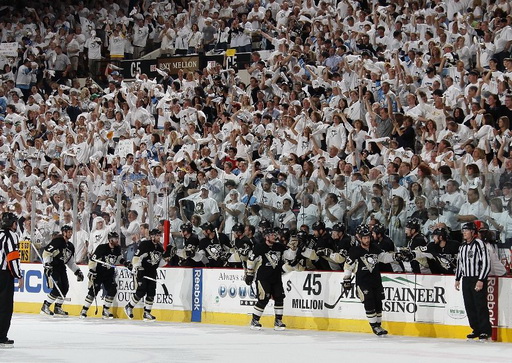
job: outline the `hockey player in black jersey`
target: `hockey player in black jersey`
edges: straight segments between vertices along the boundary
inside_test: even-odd
[[[330,258],[334,263],[339,265],[340,267],[334,270],[341,270],[349,251],[352,246],[352,239],[350,235],[346,231],[346,227],[344,223],[337,223],[333,225],[331,232],[332,242],[333,240],[334,251],[331,253]]]
[[[177,255],[179,258],[179,266],[190,267],[196,267],[203,266],[200,256],[196,259],[197,250],[199,243],[199,239],[197,235],[193,231],[193,227],[190,222],[186,222],[180,226],[180,230],[184,240],[184,248],[177,250]]]
[[[119,236],[117,232],[110,232],[108,235],[108,243],[99,245],[96,249],[89,263],[89,288],[88,293],[85,299],[85,303],[80,313],[80,318],[87,318],[87,312],[93,301],[103,285],[106,292],[102,315],[102,319],[113,319],[113,314],[109,311],[117,292],[117,285],[115,279],[115,264],[123,264],[128,268],[130,264],[122,257],[121,247],[119,245]]]
[[[66,271],[66,265],[73,271],[79,282],[84,280],[83,274],[74,261],[74,256],[75,250],[74,246],[70,240],[73,232],[72,227],[65,225],[61,229],[62,233],[58,235],[44,248],[43,255],[43,260],[45,272],[49,286],[52,289],[43,304],[41,310],[41,314],[66,316],[69,314],[61,308],[65,297],[69,289],[69,283]],[[55,302],[55,307],[53,313],[50,309],[51,304]]]
[[[145,296],[143,316],[144,321],[152,321],[156,319],[151,313],[152,307],[156,293],[156,288],[157,268],[165,263],[162,258],[164,251],[162,244],[160,243],[161,231],[153,228],[150,232],[150,240],[145,239],[140,242],[137,250],[132,260],[133,270],[132,270],[135,281],[136,290],[130,299],[130,302],[125,306],[124,311],[129,319],[133,319],[133,309],[140,300]]]
[[[413,218],[407,221],[405,232],[407,239],[407,247],[409,251],[413,251],[417,249],[420,251],[425,252],[426,251],[427,241],[426,237],[421,233],[421,222],[418,218]],[[410,261],[410,266],[413,272],[418,274],[423,273],[431,273],[428,265],[427,258],[422,256]],[[411,271],[405,262],[404,266],[406,273]]]
[[[344,266],[344,276],[343,287],[347,292],[353,288],[352,275],[355,273],[357,289],[357,295],[364,305],[367,317],[373,332],[377,335],[384,335],[389,333],[381,327],[382,313],[382,302],[384,295],[384,291],[378,262],[389,263],[401,258],[400,254],[385,252],[371,242],[371,232],[367,225],[363,225],[357,228],[356,235],[360,244],[351,248],[347,259]]]
[[[428,259],[430,269],[433,274],[454,274],[459,247],[459,242],[449,239],[447,230],[443,228],[437,228],[431,233],[435,242],[428,243],[426,251],[428,253],[433,257]]]
[[[395,246],[393,242],[386,234],[386,230],[383,224],[377,224],[373,226],[372,232],[373,242],[381,249],[385,252],[395,252]],[[392,265],[389,263],[380,263],[379,266],[381,272],[394,272]],[[397,263],[393,266],[395,266],[399,269],[400,267]]]
[[[228,236],[223,233],[218,232],[216,228],[211,223],[207,222],[201,226],[205,237],[199,241],[198,253],[203,255],[203,261],[207,267],[224,267],[227,261],[230,248],[230,242]]]
[[[286,327],[282,321],[283,313],[284,297],[285,297],[282,280],[283,264],[284,264],[283,253],[288,247],[280,243],[276,243],[276,234],[273,229],[267,228],[263,233],[265,240],[263,244],[256,244],[253,250],[249,255],[245,279],[246,284],[251,285],[255,278],[256,284],[258,301],[255,305],[251,325],[251,329],[260,330],[262,326],[259,320],[263,313],[265,308],[272,296],[274,303],[275,318],[274,327],[275,330],[284,330]]]
[[[324,222],[318,221],[320,222],[315,222],[312,226],[314,237],[316,241],[315,246],[316,259],[312,259],[314,265],[316,269],[321,270],[328,271],[333,269],[329,260],[331,254],[334,250],[334,244],[332,239],[330,235],[327,230]]]
[[[247,265],[247,260],[249,253],[253,248],[253,244],[249,238],[244,235],[245,226],[240,223],[236,223],[232,228],[233,238],[233,242],[232,253],[228,260],[228,266],[235,268],[242,268],[246,269]]]

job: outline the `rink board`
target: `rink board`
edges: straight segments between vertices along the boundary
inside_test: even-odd
[[[154,314],[159,320],[174,321],[190,321],[192,301],[192,269],[168,269],[158,269],[157,281],[165,283],[169,294],[165,294],[160,283],[158,283],[153,309]],[[42,303],[49,291],[43,269],[42,264],[22,264],[25,282],[22,290],[15,292],[15,312],[38,313]],[[65,303],[66,310],[73,315],[78,315],[84,302],[88,289],[87,266],[79,266],[86,279],[82,282],[77,282],[76,277],[68,268],[68,278],[70,286],[67,296],[71,301]],[[127,304],[135,286],[132,276],[126,268],[116,268],[117,295],[113,305],[114,316],[121,318],[125,318],[122,308]],[[101,290],[97,295],[98,315],[100,317],[104,300],[104,294]],[[133,313],[136,319],[142,316],[143,301],[140,301]],[[89,316],[94,316],[95,306],[94,301],[88,313]]]
[[[245,285],[243,270],[229,269],[203,269],[163,268],[158,271],[158,281],[166,284],[169,294],[165,294],[159,282],[152,313],[160,320],[179,322],[191,321],[216,324],[245,325],[249,323],[256,299],[256,287]],[[383,317],[384,324],[393,334],[400,335],[456,338],[465,336],[469,329],[461,292],[454,289],[454,276],[399,274],[382,274],[384,288]],[[342,294],[342,272],[293,272],[283,275],[283,284],[286,296],[284,301],[285,321],[289,328],[360,332],[370,332],[363,306],[353,290],[348,294]],[[42,302],[48,292],[42,266],[38,264],[23,264],[26,286],[15,294],[15,312],[38,313]],[[512,302],[512,279],[501,278],[496,280],[499,287],[498,299],[489,303],[495,304],[492,319],[499,328],[499,340],[512,342],[512,315],[510,309]],[[118,292],[114,305],[115,317],[125,318],[121,308],[126,304],[134,288],[133,278],[126,269],[117,269]],[[72,300],[65,305],[71,315],[78,315],[87,293],[87,281],[77,282],[75,276],[68,270],[70,289],[67,295]],[[272,326],[274,313],[272,299],[266,308],[262,321],[263,326]],[[140,319],[143,305],[141,301],[135,310],[135,318]],[[100,316],[103,299],[101,291],[97,298]],[[94,316],[95,304],[89,309],[89,316]],[[81,266],[82,271],[87,277],[88,267]]]

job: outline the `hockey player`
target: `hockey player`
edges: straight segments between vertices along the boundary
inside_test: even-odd
[[[196,252],[199,245],[199,239],[197,235],[193,231],[193,226],[190,222],[186,222],[180,226],[180,230],[182,234],[184,242],[184,248],[177,250],[177,254],[180,258],[179,265],[182,266],[192,267],[203,266],[203,265],[200,259],[195,259]]]
[[[156,318],[151,313],[153,303],[156,292],[156,286],[157,268],[166,263],[162,258],[164,251],[162,244],[160,243],[161,233],[157,228],[150,231],[150,240],[145,240],[141,241],[135,254],[132,261],[133,267],[132,271],[135,279],[136,291],[132,296],[129,303],[125,306],[124,311],[129,319],[133,319],[133,309],[140,300],[145,296],[145,301],[143,315],[143,321],[154,321]]]
[[[61,308],[65,297],[69,289],[69,283],[66,271],[66,265],[73,271],[79,283],[84,280],[84,275],[76,264],[74,257],[75,250],[74,246],[70,240],[73,232],[72,226],[64,225],[61,229],[61,234],[57,235],[44,249],[43,254],[43,260],[45,272],[49,286],[52,289],[48,295],[41,308],[41,314],[66,316],[69,314]],[[53,313],[50,309],[51,304],[55,302],[55,307]]]
[[[379,262],[388,263],[396,260],[401,259],[401,255],[397,253],[384,252],[374,244],[371,244],[371,232],[367,225],[361,225],[357,230],[356,234],[359,240],[360,245],[352,247],[349,252],[349,256],[346,261],[344,267],[344,275],[343,286],[346,292],[350,291],[353,287],[352,276],[355,273],[357,286],[357,295],[364,305],[369,324],[376,335],[386,335],[388,332],[381,327],[382,313],[382,303],[384,292],[379,266]]]
[[[263,313],[265,308],[271,297],[273,298],[275,315],[274,330],[283,330],[287,327],[282,321],[283,313],[284,297],[285,297],[282,280],[282,270],[284,262],[283,257],[283,252],[288,248],[280,243],[276,243],[276,232],[272,229],[268,228],[262,233],[265,239],[263,244],[256,244],[248,259],[245,279],[246,285],[251,285],[256,277],[257,296],[258,300],[255,305],[251,325],[251,329],[260,330],[262,326],[259,320]]]
[[[238,268],[242,268],[246,269],[247,265],[247,260],[249,253],[253,248],[253,244],[249,238],[244,235],[245,225],[238,223],[233,226],[232,230],[233,236],[233,241],[234,246],[232,249],[233,253],[228,260],[229,267]]]
[[[327,232],[325,223],[320,221],[314,223],[312,227],[313,234],[316,240],[315,251],[318,258],[313,262],[316,268],[320,270],[331,270],[331,267],[327,259],[334,250],[334,245],[331,237],[329,233]]]
[[[122,258],[122,252],[119,243],[119,236],[117,232],[110,232],[108,235],[108,243],[99,245],[96,249],[89,263],[89,288],[88,293],[85,299],[85,303],[80,313],[80,318],[86,318],[88,310],[94,299],[100,290],[102,285],[106,292],[102,315],[102,319],[113,319],[113,314],[109,311],[117,292],[117,285],[115,281],[115,264],[123,264],[127,267],[130,267],[130,264]]]
[[[421,232],[421,222],[418,218],[413,218],[407,221],[405,232],[407,240],[407,250],[412,251],[418,249],[423,252],[426,252],[427,240]],[[404,268],[406,272],[411,272],[418,274],[431,274],[426,257],[420,257],[422,254],[418,254],[418,257],[414,260],[410,262],[410,268],[408,262],[404,263]]]
[[[373,242],[381,249],[385,252],[395,252],[395,246],[393,242],[386,234],[384,225],[380,224],[375,224],[372,231]],[[380,268],[379,266],[381,272],[398,272],[402,270],[400,265],[396,264],[397,263],[389,264],[380,263]]]
[[[219,233],[217,229],[210,223],[206,221],[201,227],[203,230],[205,237],[199,241],[198,253],[204,255],[203,260],[207,267],[225,267],[230,248],[230,242],[228,237],[223,233]]]
[[[433,258],[429,259],[428,262],[431,270],[433,274],[454,274],[459,246],[459,242],[449,239],[448,238],[448,233],[446,229],[442,228],[437,228],[432,233],[434,242],[428,243],[426,252],[431,254]]]
[[[11,322],[13,312],[14,292],[14,279],[17,278],[19,282],[19,288],[23,288],[23,280],[20,265],[20,257],[18,236],[16,232],[18,225],[18,218],[14,213],[4,212],[2,215],[2,228],[0,231],[0,347],[10,348],[14,346],[14,341],[7,337]]]
[[[334,263],[339,265],[339,267],[334,270],[341,270],[349,251],[352,246],[352,241],[351,236],[346,233],[346,228],[345,224],[341,223],[337,223],[333,225],[331,232],[331,237],[333,242],[334,250],[330,257]]]

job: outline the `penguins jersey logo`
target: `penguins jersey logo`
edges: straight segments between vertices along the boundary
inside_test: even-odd
[[[149,254],[147,261],[150,264],[155,266],[158,265],[162,257],[162,253],[158,251],[151,251]]]
[[[206,249],[209,254],[212,258],[217,259],[221,254],[223,250],[221,245],[219,244],[215,244],[208,246]]]
[[[117,262],[119,256],[113,255],[114,254],[110,254],[106,256],[105,255],[105,260],[108,264],[113,265],[115,265]]]
[[[70,249],[66,248],[64,248],[62,252],[62,254],[61,259],[66,263],[70,260],[73,255],[73,253]]]
[[[360,259],[363,263],[364,265],[365,266],[361,268],[364,269],[366,268],[371,274],[378,263],[378,255],[374,254],[367,254],[365,255],[360,257]]]
[[[452,255],[446,254],[441,254],[437,256],[437,259],[442,268],[446,269],[444,270],[449,270],[454,264],[454,259]]]
[[[250,246],[248,244],[244,243],[242,247],[237,247],[236,249],[239,254],[243,256],[248,256],[250,250]]]
[[[281,252],[277,251],[270,251],[265,254],[265,255],[267,259],[268,262],[267,262],[266,266],[269,266],[275,269],[281,259]]]

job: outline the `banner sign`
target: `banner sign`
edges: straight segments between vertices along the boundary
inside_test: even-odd
[[[200,69],[200,65],[199,56],[192,56],[188,57],[181,57],[159,58],[157,61],[157,65],[161,70],[168,69],[171,71],[171,75],[176,75],[180,69],[186,72],[193,72]]]
[[[18,43],[16,42],[11,42],[7,43],[0,43],[0,56],[11,57],[17,57],[18,55]]]

